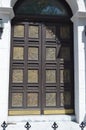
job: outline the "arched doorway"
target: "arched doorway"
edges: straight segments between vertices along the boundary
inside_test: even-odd
[[[24,2],[22,1],[18,1],[15,5],[14,7],[15,17],[12,21],[12,35],[11,50],[10,81],[9,112],[10,116],[11,114],[15,115],[20,113],[21,115],[24,114],[70,114],[74,113],[73,106],[74,108],[74,103],[73,99],[74,95],[74,81],[73,76],[74,78],[73,69],[74,65],[73,64],[73,27],[70,18],[72,15],[72,13],[68,5],[64,2],[63,1],[51,0],[44,1],[44,0],[38,1],[40,0],[35,0],[31,1],[25,0]]]

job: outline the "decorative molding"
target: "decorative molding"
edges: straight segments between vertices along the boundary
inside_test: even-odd
[[[7,15],[8,15],[11,20],[14,16],[13,8],[11,7],[7,8],[9,7],[0,7],[0,18],[2,18]]]
[[[71,21],[74,21],[78,19],[86,19],[86,12],[81,12],[79,11],[75,13],[71,19]]]

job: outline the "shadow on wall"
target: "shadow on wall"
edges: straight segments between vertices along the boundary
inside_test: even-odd
[[[86,0],[84,0],[85,6],[85,10],[86,8]]]
[[[84,122],[86,122],[86,113],[83,121]]]
[[[10,4],[13,8],[14,5],[18,0],[11,0]]]
[[[86,71],[86,26],[84,26],[84,29],[82,35],[82,42],[84,43],[84,47],[85,59],[85,73]],[[83,120],[85,123],[86,121],[86,113]],[[85,74],[85,87],[86,85],[86,72]],[[86,103],[86,94],[85,96],[85,105]],[[85,94],[86,92],[86,87],[85,89]],[[84,0],[85,2],[86,5],[86,0]],[[85,108],[86,110],[86,105]],[[86,7],[86,6],[85,5],[85,7]]]

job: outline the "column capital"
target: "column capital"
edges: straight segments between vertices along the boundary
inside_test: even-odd
[[[15,16],[14,15],[13,8],[11,7],[0,7],[0,18],[3,18],[4,16],[8,16],[10,20],[11,19]]]
[[[86,19],[86,12],[77,11],[72,17],[71,20],[73,22],[79,19]]]

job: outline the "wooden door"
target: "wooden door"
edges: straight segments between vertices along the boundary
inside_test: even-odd
[[[29,111],[28,113],[32,112],[34,114],[55,114],[64,113],[66,112],[73,113],[73,49],[71,31],[71,25],[67,23],[68,24],[58,23],[49,23],[38,22],[40,23],[32,22],[18,22],[12,25],[12,33],[11,62],[10,83],[10,93],[9,106],[9,110],[13,109],[13,110],[17,109],[21,111],[21,110],[25,110]]]

